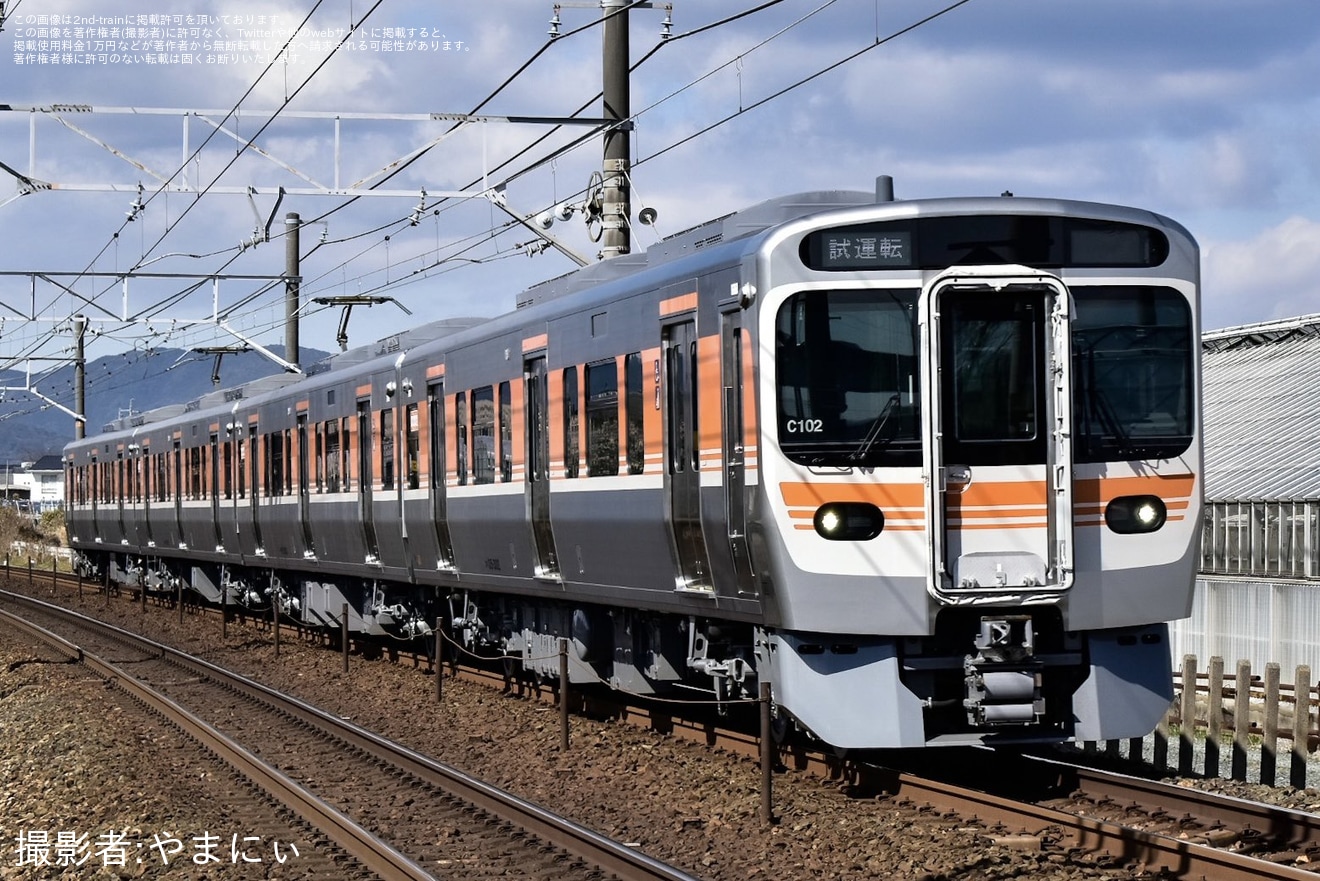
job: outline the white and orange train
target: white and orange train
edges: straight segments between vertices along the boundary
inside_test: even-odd
[[[876,193],[816,192],[773,200],[527,290],[515,311],[491,320],[438,322],[332,358],[304,376],[277,376],[115,423],[67,448],[70,534],[87,573],[163,591],[184,585],[211,600],[271,608],[308,624],[338,627],[345,602],[354,631],[422,640],[437,617],[467,647],[516,655],[529,675],[558,675],[557,639],[569,638],[571,677],[645,694],[705,692],[722,700],[753,695],[768,680],[778,718],[842,749],[1130,737],[1151,729],[1172,696],[1167,621],[1189,613],[1201,516],[1198,247],[1182,226],[1146,210],[1014,196],[894,201],[881,178]]]

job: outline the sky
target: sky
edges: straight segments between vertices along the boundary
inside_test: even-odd
[[[433,319],[508,312],[521,289],[575,268],[555,250],[534,254],[536,237],[480,194],[500,191],[509,210],[530,217],[579,200],[601,162],[601,136],[591,128],[501,118],[599,116],[602,52],[600,9],[564,4],[551,42],[553,3],[537,0],[193,0],[183,5],[141,0],[9,0],[0,46],[0,168],[0,364],[43,369],[70,352],[70,314],[92,316],[88,358],[111,349],[280,343],[284,330],[283,286],[285,214],[301,217],[302,346],[336,351],[343,301],[317,299],[362,295],[390,299],[355,307],[347,324],[350,345],[360,345]],[[634,228],[634,248],[775,195],[817,189],[873,189],[876,175],[893,175],[897,198],[1012,193],[1133,205],[1162,213],[1187,226],[1203,247],[1203,325],[1207,330],[1320,312],[1320,5],[1313,0],[1105,0],[785,0],[779,3],[676,0],[671,10],[639,8],[630,12],[633,210],[655,208],[657,223]],[[593,261],[600,249],[579,214],[549,230],[570,249]],[[391,194],[356,198],[294,191],[344,189],[361,180]],[[104,275],[129,269],[175,276],[118,284]],[[462,126],[426,115],[474,113],[492,118]],[[245,277],[198,285],[191,277],[213,273]],[[22,274],[55,272],[62,287]],[[31,111],[58,105],[84,105],[92,110]]]

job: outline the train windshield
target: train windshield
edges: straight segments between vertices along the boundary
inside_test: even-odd
[[[1076,309],[1072,337],[1074,373],[1073,382],[1074,457],[1077,463],[1166,458],[1182,454],[1192,442],[1195,395],[1193,383],[1194,343],[1190,309],[1184,297],[1170,288],[1151,286],[1072,287]]]
[[[918,290],[867,290],[806,291],[790,297],[779,309],[776,325],[776,363],[779,441],[785,455],[802,464],[837,467],[920,464],[921,454],[917,304]]]

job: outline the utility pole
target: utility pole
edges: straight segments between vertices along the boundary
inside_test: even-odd
[[[87,318],[80,314],[75,316],[74,323],[76,342],[74,367],[75,371],[74,407],[75,413],[75,439],[84,439],[86,432],[85,377],[86,364],[85,357],[85,337],[87,325]]]
[[[603,12],[603,118],[616,124],[604,134],[603,186],[602,191],[602,259],[630,253],[630,149],[629,14],[627,0],[601,0]]]
[[[300,305],[300,215],[290,211],[285,218],[286,259],[285,338],[285,360],[296,368],[300,368],[299,313]]]

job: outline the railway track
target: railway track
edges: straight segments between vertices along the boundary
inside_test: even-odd
[[[30,598],[4,593],[4,605],[22,611],[22,618],[5,611],[6,619],[89,666],[177,724],[318,829],[377,876],[386,879],[423,879],[460,872],[464,878],[507,877],[512,871],[524,878],[564,879],[613,877],[626,881],[692,881],[691,876],[339,718],[184,653],[76,613]],[[63,631],[77,630],[77,644],[36,626],[42,619]],[[117,664],[99,657],[114,653]]]
[[[861,792],[887,792],[887,802],[929,813],[962,817],[980,837],[1013,846],[1038,847],[1083,864],[1101,861],[1163,872],[1171,877],[1227,879],[1266,878],[1297,879],[1314,877],[1308,866],[1320,866],[1320,817],[1061,762],[1005,752],[938,750],[938,768],[883,768],[804,749],[779,754],[785,764],[847,783]],[[742,754],[756,754],[756,738],[744,732],[718,730],[708,722],[691,722],[661,710],[631,707],[617,709],[619,718]],[[958,770],[956,757],[962,757],[970,768]]]

